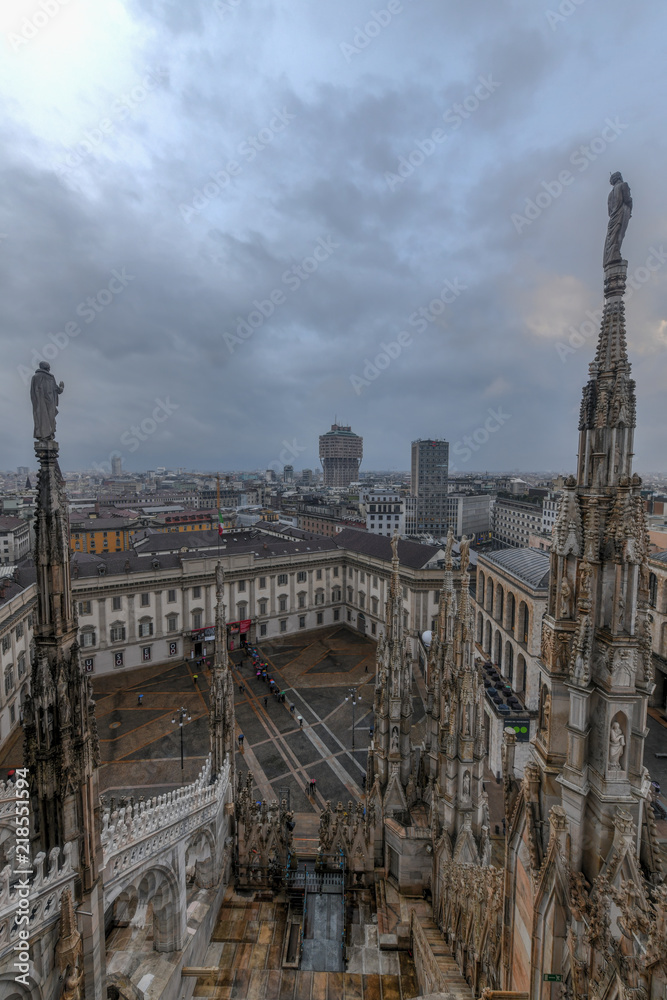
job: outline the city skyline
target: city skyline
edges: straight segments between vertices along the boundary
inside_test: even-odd
[[[660,397],[665,380],[663,196],[654,163],[665,143],[659,92],[665,70],[659,50],[664,11],[578,6],[567,16],[518,1],[506,12],[399,3],[378,22],[348,1],[332,7],[193,3],[186,9],[136,0],[86,14],[65,5],[43,27],[29,29],[30,6],[1,15],[8,52],[1,71],[5,103],[0,244],[5,310],[0,416],[8,427],[28,412],[27,384],[39,359],[49,360],[68,397],[62,418],[65,468],[102,466],[120,452],[126,469],[213,464],[222,468],[269,467],[288,449],[285,463],[317,467],[317,439],[338,413],[366,439],[364,468],[406,465],[412,438],[446,437],[456,469],[571,468],[572,422],[599,323],[601,258],[609,174],[620,168],[635,193],[634,216],[623,253],[629,261],[628,334],[641,405],[635,464],[641,469],[667,466]],[[14,434],[0,454],[3,467],[25,465],[31,441]],[[490,419],[497,425],[486,443],[467,457],[465,438],[481,433]],[[238,54],[249,48],[272,53],[252,75]],[[650,91],[633,68],[653,66]]]

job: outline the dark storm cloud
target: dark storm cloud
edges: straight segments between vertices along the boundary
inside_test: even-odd
[[[557,349],[599,304],[609,172],[621,168],[634,189],[635,211],[623,250],[636,268],[666,232],[661,178],[665,147],[662,104],[664,71],[659,39],[665,13],[585,3],[561,21],[546,16],[557,4],[410,1],[357,53],[344,52],[371,15],[359,2],[171,3],[161,0],[125,3],[130,21],[108,40],[127,64],[122,71],[78,80],[82,102],[52,106],[46,86],[40,99],[67,138],[55,137],[36,110],[24,64],[6,100],[0,159],[0,289],[3,299],[3,386],[0,414],[7,428],[3,467],[30,463],[30,420],[26,379],[46,347],[56,375],[67,383],[58,424],[65,467],[102,465],[118,450],[131,470],[161,465],[211,469],[268,466],[291,444],[296,467],[317,465],[317,438],[338,415],[365,437],[364,468],[407,468],[411,438],[439,434],[455,443],[484,423],[490,408],[510,415],[468,464],[473,468],[573,467],[576,450],[576,409],[593,342],[564,357]],[[639,394],[638,465],[665,466],[661,403],[664,368],[666,264],[628,302],[629,342]],[[526,226],[513,222],[539,194],[552,191],[551,201]],[[140,441],[131,429],[160,407],[155,431]],[[107,118],[113,127],[88,151],[85,144]],[[78,148],[81,162],[71,167],[66,158]],[[555,192],[564,169],[573,180]]]

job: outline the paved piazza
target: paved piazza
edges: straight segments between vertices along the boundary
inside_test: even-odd
[[[334,804],[358,798],[362,792],[370,734],[375,668],[375,643],[342,625],[270,641],[256,648],[269,667],[268,675],[286,695],[284,704],[271,696],[268,683],[260,679],[239,650],[232,652],[237,732],[244,735],[244,749],[237,753],[237,770],[243,774],[252,769],[259,797],[269,799],[290,796],[290,807],[306,821],[309,814],[315,822],[327,799]],[[210,671],[197,669],[192,660],[174,663],[161,663],[120,675],[110,674],[94,678],[102,762],[100,773],[101,790],[113,795],[153,795],[194,780],[208,753],[207,715]],[[170,720],[182,705],[192,716],[183,728],[184,768],[180,768],[180,728]],[[416,682],[413,691],[416,723],[424,716],[423,700]],[[358,698],[354,713],[354,755],[352,751],[352,706],[349,691],[354,688]],[[306,796],[306,783],[315,778],[315,796]]]

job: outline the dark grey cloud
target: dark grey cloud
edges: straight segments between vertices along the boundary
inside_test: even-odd
[[[405,0],[386,26],[350,55],[375,10],[354,0],[172,3],[163,0],[121,2],[98,54],[49,28],[6,63],[0,169],[0,292],[3,300],[0,417],[6,429],[2,467],[29,464],[31,449],[27,377],[46,348],[55,373],[67,383],[58,427],[64,464],[68,468],[100,465],[118,450],[131,470],[162,465],[213,469],[268,466],[291,443],[296,467],[317,465],[317,437],[338,415],[365,437],[365,468],[407,468],[411,438],[442,433],[454,444],[483,423],[492,408],[510,416],[469,463],[471,468],[571,468],[575,460],[578,398],[594,348],[592,338],[566,356],[558,348],[599,304],[609,172],[620,168],[632,185],[636,209],[624,247],[633,271],[667,238],[662,180],[664,158],[664,10],[653,3],[636,10],[612,0],[602,8],[588,0],[560,22],[557,3]],[[665,467],[662,391],[665,379],[667,261],[634,291],[628,306],[629,345],[639,392],[638,467]],[[564,169],[573,178],[521,232],[513,221],[540,192],[555,190]],[[132,431],[162,405],[154,431],[140,441]],[[392,357],[387,367],[373,367],[388,345]],[[61,76],[50,92],[49,72],[60,67]],[[34,53],[52,57],[48,73]]]

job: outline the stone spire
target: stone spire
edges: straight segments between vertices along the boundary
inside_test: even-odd
[[[441,593],[435,647],[432,641],[429,659],[429,705],[431,709],[431,746],[429,755],[430,773],[432,829],[448,855],[464,863],[477,863],[488,860],[488,816],[487,799],[483,787],[485,753],[484,730],[484,688],[479,669],[475,664],[473,614],[470,592],[469,553],[470,539],[462,538],[460,549],[461,587],[458,602],[453,587],[451,549],[453,538],[451,529],[446,551],[445,576]]]
[[[73,866],[80,872],[80,904],[82,915],[85,985],[85,997],[97,996],[104,977],[104,928],[101,871],[102,859],[98,778],[99,748],[92,685],[82,670],[77,632],[78,627],[70,580],[69,521],[55,438],[55,419],[48,372],[43,371],[32,388],[36,431],[45,434],[34,443],[39,466],[35,526],[35,562],[37,574],[37,620],[34,631],[34,653],[31,669],[31,694],[26,700],[24,715],[25,757],[32,779],[31,802],[34,819],[35,848],[48,853],[54,848],[69,848]],[[59,396],[62,388],[52,390]]]
[[[227,647],[226,621],[224,599],[224,574],[222,564],[218,562],[216,568],[215,654],[210,695],[209,718],[209,726],[212,761],[211,780],[214,781],[220,772],[228,755],[232,766],[234,761],[234,737],[235,723],[233,685]]]
[[[639,831],[646,823],[647,773],[643,763],[646,709],[652,688],[651,650],[648,623],[648,538],[639,477],[632,473],[633,439],[635,424],[635,389],[627,353],[624,300],[628,262],[618,256],[604,265],[604,309],[595,357],[581,403],[577,476],[567,480],[554,530],[549,601],[544,623],[542,656],[545,670],[540,703],[540,727],[536,742],[538,758],[545,769],[563,768],[557,783],[548,782],[549,796],[560,796],[572,830],[572,861],[590,881],[596,877],[614,841],[614,818],[618,809],[627,809]]]
[[[409,805],[405,795],[411,772],[411,749],[410,734],[412,723],[412,667],[404,629],[404,610],[398,551],[398,537],[396,533],[392,539],[392,570],[385,615],[385,629],[378,643],[374,711],[374,732],[373,753],[369,757],[369,783],[376,781],[386,809],[404,811]]]

